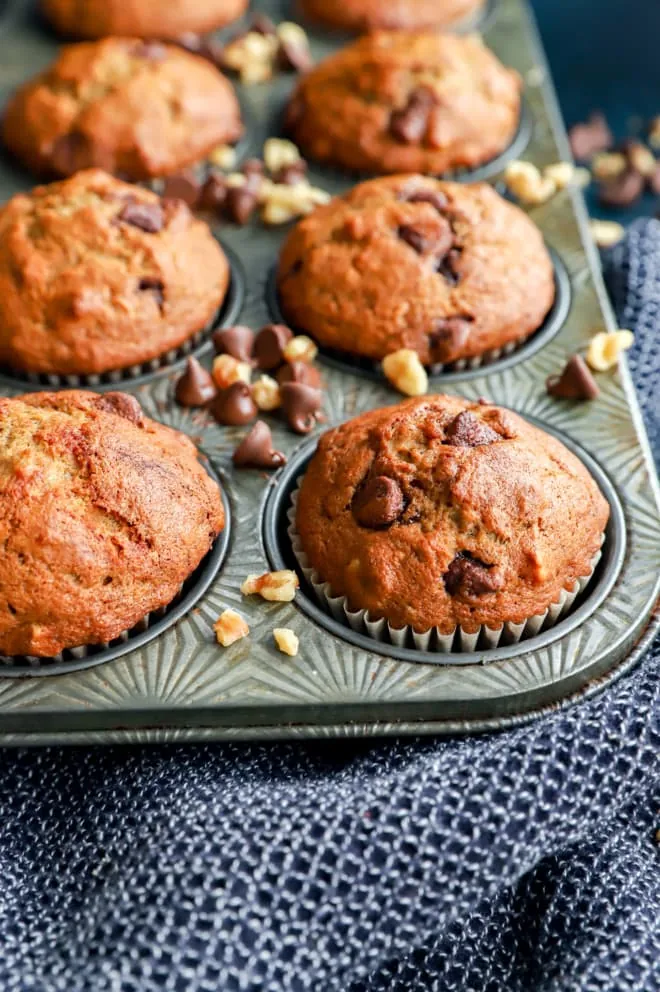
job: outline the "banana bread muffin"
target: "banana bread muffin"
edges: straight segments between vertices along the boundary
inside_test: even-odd
[[[381,28],[415,30],[427,28],[448,28],[468,18],[482,8],[484,0],[386,0],[299,0],[299,6],[305,17],[333,28],[355,31],[360,33]]]
[[[539,327],[553,302],[555,290],[552,264],[539,230],[521,209],[505,200],[488,184],[465,185],[416,176],[395,176],[368,181],[314,211],[291,230],[282,248],[278,270],[278,288],[281,308],[288,324],[316,339],[323,346],[378,360],[401,348],[415,349],[424,364],[448,363],[496,349],[511,341],[522,340]]]
[[[582,463],[559,442],[509,411],[448,396],[440,395],[415,399],[361,415],[324,435],[303,479],[299,494],[296,524],[302,547],[313,568],[331,586],[333,595],[346,595],[352,609],[367,609],[373,617],[385,617],[395,629],[410,626],[419,633],[435,627],[449,634],[458,626],[470,634],[484,624],[494,628],[505,622],[517,623],[541,613],[580,577],[589,576],[609,514],[609,506]]]
[[[65,180],[16,195],[0,211],[0,363],[19,371],[55,374],[98,374],[143,363],[183,344],[210,322],[225,297],[229,282],[229,262],[204,222],[195,218],[181,200],[163,200],[152,192],[122,182],[98,170],[88,170]]]
[[[36,173],[65,176],[89,167],[98,167],[134,180],[174,173],[204,157],[215,146],[236,141],[242,133],[240,109],[231,84],[209,62],[178,47],[128,38],[111,38],[64,47],[53,65],[22,86],[8,102],[3,122],[3,138],[10,151]]]
[[[361,38],[327,58],[302,77],[295,88],[285,115],[285,128],[307,157],[335,166],[374,173],[417,172],[436,175],[462,167],[478,167],[504,150],[514,137],[519,123],[521,79],[515,71],[506,69],[476,36],[379,31]]]
[[[225,26],[242,15],[248,7],[248,0],[167,0],[166,4],[157,0],[85,0],[84,4],[76,0],[42,0],[43,12],[58,32],[68,36],[95,38],[112,35],[130,35],[174,39],[187,33],[203,34]]]
[[[0,621],[0,654],[51,656],[66,648],[104,643],[133,627],[142,617],[172,601],[182,583],[197,567],[224,526],[224,513],[218,487],[198,462],[196,449],[188,437],[145,418],[135,397],[120,393],[95,394],[81,391],[64,391],[0,399]]]

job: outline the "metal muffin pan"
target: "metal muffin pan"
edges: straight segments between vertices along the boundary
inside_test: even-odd
[[[634,664],[660,622],[660,613],[651,620],[660,585],[660,523],[658,487],[627,366],[599,377],[601,395],[594,403],[572,404],[548,398],[543,385],[573,351],[584,348],[594,331],[615,325],[588,232],[581,193],[569,188],[530,212],[567,271],[571,287],[569,312],[553,334],[493,365],[434,378],[431,387],[474,399],[482,395],[514,409],[575,444],[598,478],[614,510],[602,559],[593,582],[569,615],[550,631],[493,657],[444,656],[442,662],[358,642],[315,616],[302,591],[293,604],[270,604],[240,595],[239,586],[247,574],[264,572],[278,561],[271,525],[290,476],[314,442],[292,434],[271,416],[275,445],[292,457],[289,466],[277,475],[231,469],[231,454],[246,429],[221,428],[198,412],[181,409],[173,402],[174,373],[120,384],[139,398],[145,413],[195,437],[221,477],[233,510],[231,543],[222,566],[192,610],[178,612],[176,622],[145,643],[133,641],[130,652],[83,670],[34,678],[0,678],[0,743],[107,742],[469,732],[504,728],[593,694]],[[567,141],[533,23],[523,0],[498,0],[483,37],[504,62],[518,69],[526,82],[525,101],[533,125],[525,157],[542,166],[568,157]],[[266,292],[268,275],[286,230],[264,228],[258,221],[243,228],[223,226],[220,235],[242,261],[246,274],[246,293],[238,320],[256,328],[271,320]],[[54,42],[35,18],[33,4],[11,0],[12,8],[0,31],[0,99],[54,57]],[[399,400],[386,383],[323,362],[326,422],[314,435],[363,411]],[[266,137],[278,132],[278,113],[295,80],[284,73],[266,85],[238,89],[251,114],[245,156],[259,153]],[[224,650],[215,643],[211,625],[226,606],[240,610],[252,628],[249,637]],[[290,626],[300,637],[300,655],[293,660],[277,652],[271,635],[275,626]],[[4,198],[33,184],[32,178],[0,162],[0,192]],[[335,194],[353,185],[346,177],[311,166],[311,181]],[[316,59],[337,48],[338,38],[316,31],[310,37]],[[255,4],[279,20],[294,13],[282,0]],[[15,380],[2,379],[0,391],[13,395],[26,388]]]
[[[555,299],[541,326],[524,340],[511,342],[491,354],[485,354],[443,366],[429,366],[428,371],[433,380],[444,389],[450,389],[452,383],[482,375],[524,360],[541,348],[559,332],[570,311],[571,299],[571,284],[569,275],[560,257],[554,249],[548,248],[554,267]],[[384,377],[380,364],[369,359],[320,346],[318,358],[321,362],[349,374],[362,376],[384,382]],[[277,289],[277,263],[269,270],[266,287],[266,295],[269,313],[275,323],[288,323],[280,305]],[[298,328],[300,334],[310,334],[309,330]]]

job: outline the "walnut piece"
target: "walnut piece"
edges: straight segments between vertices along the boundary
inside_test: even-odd
[[[235,611],[231,609],[225,609],[216,621],[213,627],[218,643],[224,647],[227,647],[239,640],[245,637],[249,634],[249,627],[245,620]]]
[[[287,343],[283,351],[283,357],[288,362],[301,361],[308,364],[312,363],[318,354],[318,348],[312,339],[304,335],[298,335],[290,339]]]
[[[229,170],[235,167],[237,156],[235,148],[229,145],[220,145],[211,151],[208,157],[210,163],[218,168],[225,170]]]
[[[504,180],[510,192],[522,203],[529,205],[536,205],[544,203],[553,196],[557,188],[554,180],[548,176],[542,176],[538,168],[530,162],[516,160],[509,163],[504,173]]]
[[[275,641],[278,648],[281,652],[290,656],[294,657],[298,654],[299,646],[299,639],[291,629],[287,628],[275,628],[273,631]]]
[[[298,577],[294,571],[288,570],[269,572],[262,575],[249,574],[239,590],[244,596],[256,594],[269,601],[278,602],[289,602],[293,600],[299,584]]]
[[[296,145],[289,140],[277,138],[270,138],[265,141],[263,152],[263,159],[266,169],[273,174],[288,166],[295,164],[301,160],[301,155]]]
[[[425,394],[428,388],[428,376],[416,352],[410,349],[404,348],[390,354],[382,362],[383,373],[391,384],[400,392],[408,396],[417,396]]]
[[[599,247],[604,248],[610,247],[619,242],[623,237],[625,233],[625,229],[620,222],[595,219],[590,222],[590,230],[595,242]]]
[[[225,389],[234,383],[241,381],[249,384],[251,377],[251,367],[249,363],[240,361],[232,356],[227,354],[221,354],[214,359],[212,370],[212,377],[216,385],[220,389]]]
[[[276,380],[267,375],[262,375],[251,386],[252,397],[259,410],[267,412],[277,409],[281,404],[280,387]]]
[[[630,330],[622,329],[612,332],[600,332],[591,339],[586,355],[587,364],[595,371],[606,371],[615,366],[618,362],[620,354],[631,347],[634,342],[634,336]]]

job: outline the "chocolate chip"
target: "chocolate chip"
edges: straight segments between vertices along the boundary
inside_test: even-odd
[[[301,159],[296,162],[285,166],[275,172],[272,177],[273,181],[278,184],[291,185],[296,185],[305,180],[307,171],[307,163]]]
[[[96,397],[95,403],[97,408],[105,412],[112,413],[118,415],[140,427],[144,426],[144,418],[142,410],[138,401],[134,396],[121,392],[109,392]]]
[[[207,178],[201,191],[200,198],[200,206],[204,209],[216,211],[220,210],[225,204],[228,189],[226,181],[223,176],[216,173],[211,173]]]
[[[317,389],[321,386],[321,376],[317,367],[309,363],[301,361],[294,361],[289,363],[285,363],[279,370],[276,375],[277,382],[281,385],[290,382],[299,382]]]
[[[117,219],[148,233],[157,233],[162,230],[164,223],[164,213],[160,203],[141,203],[131,197],[127,201],[118,215]]]
[[[629,168],[618,176],[602,184],[599,189],[599,200],[602,205],[617,207],[628,207],[637,201],[643,195],[645,180],[641,174]]]
[[[452,285],[457,285],[460,280],[460,274],[458,267],[462,253],[462,249],[454,247],[449,250],[439,261],[435,270]]]
[[[546,381],[546,391],[553,397],[564,399],[589,400],[596,398],[599,394],[599,388],[591,372],[583,358],[579,355],[574,355],[569,359],[560,375],[550,376]]]
[[[370,478],[355,494],[352,504],[352,513],[358,524],[364,527],[375,529],[384,528],[392,525],[402,514],[405,504],[402,490],[397,481],[389,477],[381,475]]]
[[[274,450],[273,446],[271,430],[264,421],[258,420],[241,442],[233,454],[232,459],[234,464],[238,467],[251,467],[263,469],[271,469],[280,467],[286,463],[286,456],[281,452]]]
[[[445,363],[453,361],[459,356],[470,335],[472,321],[463,317],[455,316],[436,320],[435,325],[430,335],[431,358],[433,362],[440,362]]]
[[[453,241],[453,233],[448,223],[437,232],[426,234],[416,226],[408,224],[400,225],[397,230],[398,237],[409,245],[417,252],[421,254],[427,252],[432,253],[440,258],[444,259],[451,248]]]
[[[244,162],[241,168],[241,172],[247,177],[248,181],[253,177],[257,177],[260,179],[264,176],[265,168],[263,161],[259,158],[253,157]]]
[[[282,407],[288,424],[296,433],[303,434],[309,433],[314,427],[322,402],[322,394],[320,390],[299,382],[289,382],[283,384],[280,388]]]
[[[313,65],[311,54],[307,45],[293,42],[289,40],[280,40],[279,47],[277,53],[277,66],[285,71],[293,71],[301,73],[305,73],[311,69]]]
[[[255,336],[251,328],[244,325],[236,325],[231,327],[217,330],[212,337],[214,347],[217,354],[227,354],[242,362],[252,362]]]
[[[225,389],[220,391],[210,407],[212,415],[219,424],[230,426],[240,426],[251,422],[257,415],[258,410],[252,396],[249,385],[245,382],[237,381]]]
[[[257,205],[257,196],[253,191],[245,187],[228,187],[224,205],[225,212],[227,219],[236,224],[243,225],[247,223],[252,215]]]
[[[276,34],[275,26],[270,17],[262,13],[255,13],[252,18],[249,29],[251,31],[266,36],[272,36]]]
[[[164,303],[164,284],[162,280],[156,277],[143,277],[138,284],[138,290],[142,292],[152,292],[159,307],[162,307]]]
[[[163,61],[167,56],[167,50],[165,46],[157,41],[154,40],[150,41],[143,41],[134,47],[131,54],[137,58],[143,58],[150,61]]]
[[[405,189],[401,195],[401,199],[411,203],[428,203],[434,207],[437,211],[442,213],[448,205],[448,200],[444,193],[438,190],[420,188],[406,194]]]
[[[486,424],[474,416],[471,412],[466,410],[462,412],[448,424],[445,430],[445,444],[462,447],[472,447],[488,445],[501,440],[501,436]]]
[[[494,566],[489,565],[474,557],[468,552],[459,552],[453,559],[443,577],[444,584],[449,595],[478,596],[497,591],[503,584],[502,578],[494,572]]]
[[[286,345],[293,336],[292,330],[283,324],[271,324],[265,326],[258,332],[254,344],[254,354],[258,368],[265,371],[276,368],[284,361],[283,352]]]
[[[57,139],[52,147],[50,155],[53,168],[56,172],[67,175],[79,170],[85,166],[88,155],[88,140],[79,132],[71,132]]]
[[[186,369],[177,382],[175,388],[175,399],[181,406],[194,408],[205,406],[216,394],[216,388],[210,373],[201,365],[197,359],[191,356],[187,361]]]
[[[409,144],[421,142],[426,132],[432,107],[435,101],[433,93],[425,87],[421,87],[411,92],[407,105],[402,109],[393,112],[390,119],[390,132],[394,138],[401,142]]]
[[[167,177],[164,182],[163,192],[163,196],[169,198],[183,200],[189,207],[193,208],[198,204],[200,197],[200,184],[193,170],[186,170],[185,172]]]
[[[596,112],[590,115],[588,122],[574,125],[569,131],[569,139],[573,155],[576,160],[581,161],[589,159],[597,153],[611,148],[614,140],[606,120],[603,114]]]

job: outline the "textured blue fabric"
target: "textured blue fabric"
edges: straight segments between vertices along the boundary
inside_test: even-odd
[[[0,989],[4,992],[154,992],[158,990],[221,992],[453,992],[656,992],[660,987],[660,850],[655,836],[660,824],[660,644],[635,671],[592,700],[513,732],[470,739],[263,746],[224,746],[0,752]],[[622,320],[636,331],[636,382],[657,442],[658,360],[654,324],[660,292],[660,223],[638,225],[606,265]]]

